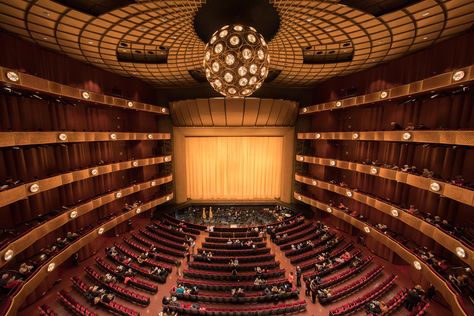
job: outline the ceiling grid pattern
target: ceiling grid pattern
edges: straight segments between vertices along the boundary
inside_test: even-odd
[[[194,29],[193,20],[198,10],[205,4],[204,0],[151,1],[137,0],[133,4],[113,10],[97,17],[67,7],[51,0],[0,0],[0,27],[29,40],[77,59],[116,73],[141,79],[157,87],[194,86],[200,84],[190,76],[189,70],[202,70],[202,61],[205,44],[199,38]],[[268,43],[271,56],[270,68],[282,71],[270,85],[299,87],[312,85],[335,76],[341,76],[365,69],[423,48],[471,28],[474,20],[474,0],[452,0],[448,1],[424,0],[395,11],[378,16],[342,4],[340,0],[316,1],[272,0],[272,4],[280,16],[280,28],[272,40]],[[303,64],[303,49],[310,47],[327,51],[340,47],[341,43],[349,43],[354,52],[353,59],[349,61],[320,64]],[[161,46],[168,49],[168,62],[164,64],[143,63],[119,61],[116,56],[123,42],[130,43],[130,50],[136,52],[145,48],[143,54],[149,53],[153,48]]]

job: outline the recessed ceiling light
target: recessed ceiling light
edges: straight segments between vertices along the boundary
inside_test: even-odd
[[[48,40],[48,38],[47,37],[43,37],[43,40]]]
[[[173,36],[170,38],[177,39],[177,37],[175,36]]]
[[[309,18],[305,21],[309,22],[313,21],[313,18]]]
[[[167,22],[168,20],[169,19],[162,17],[164,18],[161,18],[162,23],[163,22]]]
[[[429,15],[430,13],[431,12],[426,12],[421,15],[424,17],[425,17]]]
[[[146,31],[148,29],[146,27],[140,26],[142,27],[137,28],[142,31]]]
[[[95,42],[91,41],[86,42],[89,44],[93,44]]]
[[[426,35],[424,38],[423,36],[423,40],[427,40],[428,38]]]
[[[50,16],[50,12],[46,11],[43,11],[43,14],[46,16]]]
[[[325,31],[332,31],[332,28],[326,28]]]
[[[302,37],[298,35],[294,37],[297,39],[300,39]]]

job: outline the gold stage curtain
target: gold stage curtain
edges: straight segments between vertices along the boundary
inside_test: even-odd
[[[266,200],[280,197],[281,187],[282,154],[283,144],[283,137],[186,137],[186,163],[187,197],[196,200]]]

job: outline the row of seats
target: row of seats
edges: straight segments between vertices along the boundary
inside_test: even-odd
[[[150,298],[148,297],[134,292],[118,285],[113,282],[108,282],[104,281],[104,276],[100,274],[95,270],[90,267],[85,267],[84,271],[85,270],[87,274],[94,282],[102,287],[102,288],[107,289],[130,302],[141,305],[148,306],[150,302]]]
[[[107,257],[111,260],[119,265],[123,265],[127,268],[129,268],[136,273],[150,280],[160,283],[165,283],[166,281],[166,276],[159,275],[153,274],[150,273],[149,269],[146,269],[137,264],[133,262],[126,262],[126,260],[121,260],[121,259],[118,255],[114,256],[109,253],[107,253]]]
[[[252,316],[281,315],[302,312],[306,310],[306,305],[305,301],[301,301],[291,304],[280,304],[272,306],[256,307],[239,309],[225,308],[193,308],[190,304],[186,304],[175,306],[170,306],[170,310],[176,312],[180,315],[190,315],[223,316]]]
[[[234,238],[253,237],[257,237],[259,236],[259,232],[252,230],[253,231],[237,232],[213,232],[209,232],[209,236],[211,237],[230,238]]]
[[[386,303],[387,309],[386,311],[381,313],[382,314],[377,314],[377,316],[386,316],[390,315],[392,313],[397,309],[402,306],[408,295],[408,291],[405,287],[404,289],[402,289],[393,297]],[[366,316],[376,316],[375,314],[370,313]]]
[[[139,279],[135,277],[127,277],[127,281],[126,284],[148,292],[155,293],[158,291],[158,287],[152,283]],[[117,272],[117,267],[107,262],[102,258],[96,256],[95,260],[98,267],[104,271],[113,275],[119,280],[123,282],[125,281],[125,276],[122,274]]]
[[[348,265],[357,257],[362,254],[362,250],[356,250],[355,252],[351,254],[351,257],[347,260],[343,262],[334,264],[329,268],[327,268],[321,271],[315,271],[309,272],[304,274],[304,278],[312,278],[316,276],[321,277],[325,276],[344,267]],[[338,254],[332,258],[336,257],[344,252],[346,250],[340,250]]]
[[[372,282],[381,275],[383,270],[383,266],[378,266],[370,271],[360,278],[353,282],[341,288],[334,291],[331,291],[331,295],[323,298],[321,296],[318,301],[323,305],[336,301],[348,295],[348,294],[352,294],[360,290]]]
[[[140,316],[140,313],[136,311],[113,301],[106,303],[99,300],[99,306],[105,309],[113,314],[124,316]],[[83,281],[76,277],[72,277],[71,279],[73,283],[75,289],[83,296],[87,298],[87,294],[89,286],[84,283]]]
[[[137,242],[148,248],[149,250],[153,248],[156,253],[161,253],[178,258],[183,258],[185,254],[185,250],[178,250],[164,245],[164,241],[159,241],[158,243],[154,243],[146,239],[140,235],[135,233],[131,233],[131,238],[124,238],[124,241],[130,241],[132,240]]]
[[[186,249],[186,243],[184,242],[179,243],[175,240],[173,240],[173,236],[164,234],[162,236],[155,234],[148,230],[140,229],[138,234],[133,234],[134,238],[141,238],[142,241],[149,240],[154,242],[149,242],[150,244],[159,243],[169,248],[171,248],[184,252]]]
[[[90,311],[84,306],[77,302],[70,294],[63,290],[60,290],[58,293],[59,300],[67,310],[71,311],[72,313],[76,315],[77,314],[83,316],[96,316],[96,314]],[[55,314],[44,314],[47,315],[57,315]]]
[[[137,260],[140,255],[134,252],[124,245],[116,242],[114,242],[114,247],[125,255],[134,259],[137,261]],[[149,259],[142,263],[142,265],[164,268],[165,270],[170,271],[173,269],[170,265],[163,263],[150,259]],[[169,263],[175,263],[176,259],[169,257],[159,256],[159,260],[164,259],[161,261],[168,260]],[[139,249],[140,253],[145,253],[149,250],[145,248],[135,243],[134,242],[135,249]]]
[[[329,252],[328,256],[323,259],[316,258],[309,261],[306,261],[302,264],[300,264],[302,271],[306,271],[310,270],[314,268],[316,264],[320,264],[329,259],[333,260],[334,259],[341,256],[343,254],[347,251],[351,250],[353,248],[353,244],[347,244],[343,246],[344,247],[334,249],[330,252]],[[356,250],[355,253],[360,253],[360,250]],[[352,258],[355,257],[355,254],[350,257]]]
[[[230,240],[233,240],[230,238],[212,237],[206,237],[205,240],[206,242],[213,243],[226,243]],[[263,238],[259,236],[260,237],[247,237],[239,238],[240,241],[244,242],[248,241],[257,242],[262,242],[263,240]]]
[[[372,262],[373,258],[373,255],[362,260],[361,264],[356,267],[351,268],[341,273],[325,279],[321,280],[321,283],[319,283],[318,288],[326,288],[340,283],[356,275],[361,272]]]
[[[202,294],[192,295],[194,294],[180,294],[172,291],[170,295],[175,296],[179,299],[183,299],[189,301],[209,302],[214,303],[228,303],[232,304],[245,303],[255,303],[274,302],[298,298],[298,291],[293,291],[284,293],[274,294],[266,294],[263,292],[247,293],[242,297],[236,297],[229,294],[222,293]]]
[[[151,236],[158,236],[165,239],[173,242],[177,244],[182,245],[186,243],[186,237],[184,236],[179,236],[175,234],[170,233],[164,229],[163,228],[162,226],[155,226],[147,225],[144,229],[140,229],[140,233],[146,236],[148,232],[149,233],[153,235]],[[155,225],[157,224],[152,224]]]
[[[212,251],[213,255],[224,256],[229,256],[233,257],[240,256],[249,256],[261,254],[266,254],[270,253],[270,249],[268,248],[245,249],[233,250],[215,249],[209,248],[199,248],[197,253],[202,253],[203,251],[207,252]]]
[[[292,246],[301,243],[305,244],[309,241],[313,242],[313,243],[316,247],[318,243],[325,240],[320,238],[324,233],[325,232],[321,230],[317,230],[312,234],[307,235],[300,239],[296,240],[286,243],[280,245],[280,249],[285,252],[285,253],[288,257],[288,254],[292,251],[294,251]],[[334,235],[333,233],[331,236]]]
[[[259,267],[262,269],[274,269],[279,267],[279,261],[271,260],[269,261],[244,263],[239,262],[239,265],[237,266],[230,265],[229,263],[225,264],[208,263],[200,262],[193,262],[189,263],[189,267],[193,269],[205,270],[218,271],[224,271],[228,272],[234,269],[239,272],[246,271],[255,271],[256,268]],[[233,259],[231,258],[229,261]]]
[[[254,263],[268,261],[272,260],[276,257],[274,256],[276,255],[268,253],[266,254],[255,255],[245,256],[238,256],[238,259],[240,263],[248,263],[246,262]],[[236,258],[232,256],[219,256],[214,254],[212,258],[212,262],[215,263],[229,263],[230,260]],[[200,255],[193,255],[194,261],[195,262],[208,262],[207,258]]]
[[[190,234],[195,236],[200,234],[200,231],[201,230],[190,227],[191,224],[185,223],[181,221],[178,221],[178,223],[173,222],[175,221],[170,220],[167,218],[163,218],[162,221],[163,224],[168,225],[179,227],[178,229],[179,229],[186,233],[186,234]]]
[[[40,315],[45,316],[56,316],[58,315],[50,306],[46,304],[43,304],[37,307],[37,308]]]
[[[305,261],[310,260],[315,257],[321,254],[321,253],[331,251],[343,244],[344,238],[344,237],[335,236],[335,237],[328,240],[326,242],[324,245],[321,245],[317,248],[298,255],[291,258],[290,257],[290,262],[293,264],[298,264]],[[350,247],[351,249],[353,246],[352,242],[344,245],[344,248]]]
[[[217,243],[213,243],[205,242],[201,244],[203,248],[216,249],[231,249],[229,250],[235,249],[233,250],[242,249],[262,248],[266,247],[266,243],[264,242],[252,242],[252,246],[248,246],[244,244],[237,244]]]
[[[207,227],[208,226],[191,223],[181,221],[170,215],[165,213],[163,216],[165,218],[170,222],[176,224],[174,225],[178,226],[183,223],[189,227],[199,231],[205,231]]]
[[[329,316],[334,316],[345,315],[350,314],[363,307],[367,303],[373,300],[382,295],[391,288],[394,284],[397,277],[396,275],[392,275],[387,278],[374,289],[364,295],[364,296],[360,297],[353,301],[331,310],[329,313]]]
[[[184,271],[184,277],[190,277],[209,280],[234,281],[243,281],[254,280],[256,276],[255,272],[243,272],[236,275],[226,272],[219,272],[219,273],[195,270],[188,269]],[[276,269],[270,270],[262,273],[262,277],[266,279],[273,278],[277,278],[285,275],[285,269]]]
[[[289,243],[302,238],[317,231],[318,229],[317,227],[311,224],[311,225],[303,230],[299,230],[298,226],[293,233],[288,235],[287,237],[283,237],[279,239],[277,238],[276,237],[275,242],[277,245],[281,245]]]
[[[158,254],[154,254],[154,259],[147,258],[149,259],[147,261],[152,265],[154,265],[158,266],[165,267],[162,263],[177,265],[179,262],[179,260],[172,256],[159,253]],[[133,239],[125,237],[123,240],[125,244],[134,250],[139,252],[142,253],[146,253],[150,251],[150,248],[142,245],[136,242]],[[170,271],[172,268],[168,265],[166,265],[166,270]]]

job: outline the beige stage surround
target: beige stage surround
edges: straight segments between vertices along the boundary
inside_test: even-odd
[[[290,127],[274,128],[265,127],[265,128],[205,128],[187,128],[175,127],[173,130],[174,151],[175,157],[174,162],[175,186],[176,192],[175,196],[177,205],[188,201],[186,159],[187,155],[186,150],[186,137],[281,137],[283,142],[281,167],[280,194],[280,200],[290,204],[292,197],[292,184],[293,180],[292,175],[293,170],[294,136],[294,128]],[[215,199],[221,202],[222,199]],[[267,201],[269,199],[261,199]]]

